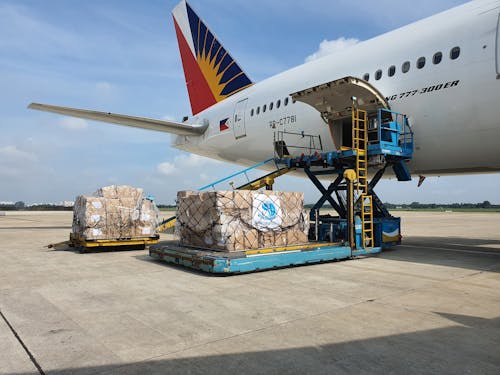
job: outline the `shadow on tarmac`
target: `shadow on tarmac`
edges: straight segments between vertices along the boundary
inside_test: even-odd
[[[500,241],[487,239],[468,239],[452,237],[408,237],[403,239],[403,244],[388,250],[384,250],[378,257],[393,260],[452,267],[482,271],[500,272]]]
[[[500,333],[500,317],[489,319],[471,316],[449,314],[436,312],[442,317],[449,320],[449,327],[339,343],[279,350],[251,351],[243,353],[196,356],[181,358],[159,359],[109,365],[49,370],[46,374],[57,375],[120,374],[124,375],[139,374],[198,374],[202,375],[217,374],[411,374],[500,374],[500,352],[498,348]],[[38,374],[38,371],[28,373],[10,373],[18,375]],[[205,344],[213,347],[218,344]]]

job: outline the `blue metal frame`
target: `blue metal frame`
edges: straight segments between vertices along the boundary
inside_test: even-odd
[[[352,251],[349,246],[326,246],[304,250],[284,251],[272,253],[264,254],[233,256],[229,253],[221,253],[214,256],[214,252],[193,251],[188,248],[184,249],[172,246],[164,245],[157,245],[150,248],[149,252],[151,257],[160,260],[173,264],[180,265],[205,272],[217,274],[235,274],[267,270],[285,267],[312,264],[347,259],[356,256],[373,254],[381,252],[380,247]]]

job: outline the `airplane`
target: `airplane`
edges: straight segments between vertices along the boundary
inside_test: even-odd
[[[500,104],[500,0],[475,0],[350,47],[335,54],[311,61],[259,82],[253,82],[187,2],[183,0],[173,10],[173,20],[193,115],[177,122],[34,103],[29,104],[29,108],[87,119],[176,134],[171,145],[178,149],[215,159],[247,166],[253,165],[273,156],[275,152],[274,138],[277,131],[321,136],[323,150],[338,150],[352,142],[350,124],[353,92],[359,104],[373,116],[377,108],[384,107],[408,115],[415,141],[415,152],[407,168],[421,176],[500,172],[500,118],[498,110]],[[286,139],[286,145],[301,147],[304,139]]]

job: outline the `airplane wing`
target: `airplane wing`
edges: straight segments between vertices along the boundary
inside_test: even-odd
[[[27,108],[56,113],[69,116],[92,120],[128,126],[181,135],[186,136],[199,136],[203,134],[208,127],[208,123],[201,125],[192,125],[181,123],[153,119],[112,113],[87,110],[56,106],[37,103],[31,103]]]

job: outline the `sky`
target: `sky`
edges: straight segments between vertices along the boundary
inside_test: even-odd
[[[0,201],[51,202],[74,200],[76,195],[93,193],[98,187],[113,184],[126,184],[142,187],[160,203],[174,204],[177,191],[195,189],[243,168],[188,154],[171,148],[169,134],[71,118],[26,109],[29,102],[35,102],[179,121],[191,112],[170,11],[178,1],[162,0],[137,1],[109,0],[70,1],[66,0],[0,0]],[[418,2],[403,0],[273,0],[190,0],[191,5],[252,79],[256,82],[310,60],[338,50],[465,2],[461,0],[422,0]],[[427,202],[449,203],[488,201],[500,204],[500,174],[428,178],[419,189],[415,180],[403,183],[387,179],[378,184],[377,192],[384,201],[396,203]],[[282,177],[277,182],[276,189],[305,192],[307,202],[314,202],[320,195],[308,180],[295,177]]]

